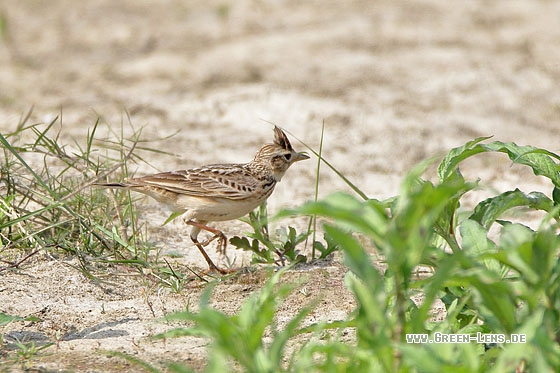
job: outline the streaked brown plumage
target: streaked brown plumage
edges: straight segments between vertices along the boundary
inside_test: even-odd
[[[215,164],[192,169],[160,173],[143,177],[130,179],[123,183],[107,183],[95,185],[111,188],[122,188],[146,194],[167,205],[175,212],[185,213],[183,217],[187,224],[192,226],[191,239],[202,253],[210,268],[223,273],[227,271],[218,268],[208,256],[203,247],[218,237],[220,241],[219,246],[224,251],[227,244],[226,236],[220,231],[205,225],[210,221],[222,221],[240,218],[257,207],[271,195],[277,182],[279,182],[292,163],[309,158],[307,155],[294,151],[285,133],[275,125],[273,143],[264,145],[257,153],[251,162],[242,164]],[[215,235],[205,242],[200,243],[197,238],[201,228]]]

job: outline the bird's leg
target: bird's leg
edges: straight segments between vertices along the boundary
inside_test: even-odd
[[[187,224],[197,228],[195,232],[195,228],[193,228],[193,232],[191,232],[191,239],[193,238],[193,233],[196,233],[194,236],[196,238],[201,229],[202,229],[214,234],[213,236],[206,240],[201,243],[200,244],[204,247],[216,239],[218,239],[218,243],[217,250],[219,254],[225,255],[227,246],[227,238],[223,232],[214,228],[208,226],[204,223],[195,221],[194,220],[190,220],[186,222]]]
[[[218,247],[222,246],[222,252],[225,253],[225,246],[227,243],[225,235],[220,231],[210,227],[206,226],[203,222],[199,222],[192,220],[188,220],[185,224],[193,226],[190,237],[193,242],[197,247],[207,262],[210,270],[214,270],[222,274],[230,273],[231,271],[217,267],[210,258],[204,249],[204,247],[217,238],[220,240]],[[198,242],[197,236],[201,229],[207,230],[215,235],[202,243]]]

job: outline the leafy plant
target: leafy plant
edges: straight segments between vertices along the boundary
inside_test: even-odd
[[[284,266],[287,259],[290,263],[307,262],[307,257],[298,250],[297,246],[305,241],[311,232],[309,231],[298,234],[295,228],[292,227],[276,229],[275,239],[271,239],[269,234],[267,206],[265,201],[259,208],[251,212],[247,218],[240,219],[252,226],[253,232],[247,233],[247,237],[234,236],[230,239],[230,243],[240,249],[253,252],[253,263],[278,263]],[[273,258],[276,254],[277,259]],[[261,244],[264,246],[262,249]]]
[[[53,345],[55,343],[48,343],[41,346],[37,346],[34,341],[27,342],[17,341],[15,342],[17,349],[16,353],[17,355],[17,361],[23,366],[29,362],[33,359],[38,356],[41,351]]]
[[[0,326],[4,326],[14,321],[25,321],[36,322],[40,321],[40,319],[34,316],[23,317],[19,316],[14,316],[10,315],[0,312]]]
[[[47,343],[37,346],[34,341],[26,341],[16,340],[12,343],[8,343],[5,339],[3,333],[0,337],[0,356],[5,357],[9,356],[7,347],[10,345],[16,351],[10,358],[4,361],[0,360],[0,367],[3,365],[13,365],[18,363],[25,369],[26,364],[30,363],[35,357],[39,355],[41,351],[53,345],[55,343]],[[34,316],[23,317],[19,316],[14,316],[3,313],[0,312],[0,326],[5,326],[15,321],[38,322],[42,320]]]
[[[353,273],[347,279],[349,287],[355,295],[358,305],[352,324],[357,327],[357,349],[352,351],[350,368],[357,371],[442,371],[462,369],[466,371],[505,371],[530,369],[535,371],[556,370],[560,366],[558,288],[560,242],[557,235],[559,207],[552,199],[539,192],[524,193],[517,189],[482,201],[469,213],[463,211],[464,220],[457,221],[461,197],[476,187],[477,182],[466,182],[457,168],[460,162],[470,156],[484,152],[504,152],[513,162],[531,167],[535,174],[549,178],[555,189],[559,186],[557,155],[541,149],[509,143],[496,142],[481,144],[484,139],[478,139],[451,151],[443,160],[438,169],[439,181],[435,184],[419,179],[426,163],[414,169],[403,182],[401,193],[388,211],[379,200],[360,201],[346,194],[336,194],[322,201],[305,205],[297,212],[330,217],[335,223],[324,228],[340,245],[345,254],[345,262]],[[436,332],[475,335],[479,333],[503,334],[507,339],[522,334],[526,336],[526,344],[502,343],[492,349],[493,343],[441,344],[407,344],[407,335],[427,333],[432,337]],[[525,225],[505,220],[505,213],[516,207],[527,207],[547,212],[537,232]],[[388,269],[381,275],[353,236],[352,232],[358,232],[370,238],[375,247],[385,256]],[[429,320],[430,309],[438,297],[447,305],[447,319],[437,323]],[[427,265],[433,269],[433,275],[420,280],[413,280],[414,268]],[[489,228],[498,223],[502,228],[496,243],[489,236]],[[421,293],[424,301],[419,306],[412,302],[412,296]],[[337,360],[332,356],[325,356],[328,361]]]
[[[286,345],[291,338],[299,333],[299,325],[312,309],[311,305],[300,310],[281,330],[277,327],[275,320],[275,314],[279,306],[292,290],[292,286],[284,284],[278,285],[282,273],[286,271],[288,267],[273,275],[260,292],[251,296],[242,306],[237,315],[228,316],[210,306],[210,302],[213,286],[208,286],[201,297],[200,302],[200,309],[198,313],[188,311],[176,313],[165,317],[169,321],[194,322],[195,326],[188,328],[176,328],[155,337],[161,339],[189,336],[209,338],[212,340],[210,347],[208,371],[222,372],[231,370],[230,364],[234,361],[242,366],[245,371],[258,372],[280,372],[284,363]],[[180,365],[170,365],[170,371],[182,371]],[[269,335],[273,341],[269,344],[264,344],[264,337]]]

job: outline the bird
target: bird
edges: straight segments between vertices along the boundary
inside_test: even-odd
[[[286,135],[278,126],[274,126],[274,138],[273,143],[263,145],[249,163],[234,163],[212,164],[196,168],[154,174],[136,178],[131,178],[123,182],[94,183],[98,187],[124,189],[145,194],[168,206],[174,214],[181,214],[185,223],[191,227],[190,238],[197,247],[207,263],[210,271],[214,270],[222,274],[232,272],[215,265],[203,248],[218,238],[218,251],[224,254],[227,244],[227,238],[223,232],[215,228],[208,226],[208,222],[217,222],[237,219],[246,215],[268,199],[290,166],[295,163],[310,158],[304,153],[295,151]],[[197,239],[201,229],[209,232],[214,235],[202,243]]]

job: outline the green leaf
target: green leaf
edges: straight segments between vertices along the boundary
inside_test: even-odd
[[[543,313],[544,309],[540,309],[527,318],[524,323],[511,332],[525,335],[528,343],[515,343],[505,344],[503,348],[503,352],[497,357],[493,371],[498,372],[514,371],[519,368],[520,364],[524,361],[531,367],[530,371],[540,372],[551,371],[545,362],[546,358],[544,357],[545,351],[556,349],[556,354],[558,354],[558,346],[557,342],[540,336],[543,326]]]
[[[540,274],[546,268],[532,268],[534,252],[533,244],[535,240],[535,232],[523,225],[519,224],[508,224],[501,229],[499,242],[502,250],[494,257],[498,260],[519,272],[523,280],[531,284],[536,284],[539,280]]]
[[[451,175],[457,167],[460,162],[469,157],[484,152],[501,152],[506,154],[514,163],[521,164],[531,167],[535,174],[544,176],[550,179],[555,186],[560,186],[560,175],[558,170],[558,166],[554,159],[559,160],[560,156],[546,150],[537,148],[530,146],[520,146],[512,142],[506,143],[497,141],[486,144],[480,144],[481,141],[488,139],[488,137],[480,137],[460,147],[452,149],[443,159],[438,168],[438,175],[441,182]]]
[[[14,321],[19,321],[24,320],[22,317],[18,316],[13,316],[3,313],[0,312],[0,326],[6,325]]]
[[[320,253],[319,259],[323,259],[328,257],[328,256],[334,252],[339,250],[339,244],[327,233],[326,232],[323,236],[324,239],[327,244],[326,248],[325,245],[319,241],[314,241],[313,245],[314,245],[315,250],[316,248]]]
[[[166,316],[166,320],[181,320],[194,322],[194,326],[187,328],[176,328],[157,336],[157,338],[166,338],[186,336],[203,336],[211,339],[209,346],[209,370],[215,369],[216,365],[223,369],[224,362],[233,359],[246,371],[255,372],[275,372],[281,364],[284,357],[286,343],[293,337],[299,334],[299,323],[311,312],[312,306],[306,307],[289,320],[283,331],[278,331],[274,322],[279,305],[292,291],[295,286],[287,284],[279,284],[281,275],[290,267],[286,267],[273,275],[259,292],[252,295],[243,303],[238,313],[232,316],[227,315],[221,311],[211,308],[209,301],[214,285],[209,286],[202,294],[198,313],[182,312]],[[272,336],[272,343],[269,348],[265,347],[264,338],[268,335]]]
[[[337,227],[326,225],[325,230],[338,244],[345,254],[344,259],[346,265],[362,280],[371,287],[382,285],[382,279],[377,270],[372,264],[369,257],[363,248],[351,234]]]
[[[515,299],[515,292],[510,283],[506,282],[499,276],[485,268],[471,269],[467,279],[473,288],[473,296],[475,304],[483,319],[495,333],[510,333],[514,330],[516,323],[516,319],[515,315],[517,307]]]
[[[457,147],[448,152],[438,167],[438,171],[439,181],[441,182],[449,177],[455,170],[460,162],[471,156],[478,154],[486,150],[482,147],[478,146],[479,143],[492,137],[490,136],[486,137],[480,137],[468,142],[464,146]]]
[[[458,204],[458,198],[468,191],[473,189],[476,184],[466,182],[459,173],[454,173],[441,183],[435,185],[429,182],[415,179],[413,175],[421,170],[418,166],[406,179],[403,183],[401,194],[392,210],[392,218],[388,226],[387,233],[379,247],[387,257],[388,266],[396,273],[402,273],[406,280],[410,278],[413,268],[423,263],[427,253],[434,251],[430,249],[438,238],[433,233],[438,234],[449,242],[452,249],[456,250],[456,246],[451,246],[454,239],[452,229],[452,219]]]
[[[234,246],[241,249],[248,251],[253,251],[258,250],[258,241],[253,239],[251,244],[248,239],[249,238],[243,237],[235,236],[230,238],[229,242]],[[256,246],[255,248],[255,244],[256,242]]]
[[[487,230],[475,221],[468,219],[463,221],[459,229],[462,239],[462,247],[464,253],[474,258],[483,262],[488,269],[492,270],[496,274],[501,275],[502,268],[496,260],[490,259],[485,259],[485,255],[488,254],[495,253],[497,249],[495,244],[487,238]]]
[[[556,186],[553,189],[552,195],[555,205],[559,205],[560,203],[560,188]]]
[[[167,225],[169,223],[178,217],[183,215],[184,214],[184,210],[183,212],[173,212],[165,221],[162,225],[163,226]]]
[[[291,210],[283,210],[276,216],[281,217],[297,214],[322,216],[334,219],[341,226],[347,228],[353,231],[363,233],[375,240],[381,240],[385,235],[388,218],[386,207],[384,204],[376,200],[361,201],[350,195],[342,192],[338,192],[328,196],[323,200],[316,202],[309,202],[298,208]]]
[[[518,189],[512,191],[508,191],[480,202],[475,208],[472,214],[469,218],[479,223],[487,229],[505,212],[516,207],[527,207],[538,210],[551,211],[553,204],[552,200],[542,193],[538,192],[533,192],[526,194]]]

